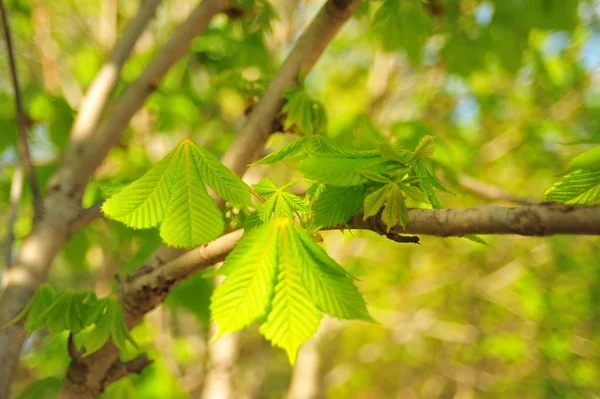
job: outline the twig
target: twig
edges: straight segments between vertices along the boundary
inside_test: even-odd
[[[12,83],[15,94],[15,105],[17,119],[18,137],[18,142],[19,155],[27,173],[34,204],[34,214],[36,218],[40,216],[42,211],[42,201],[30,154],[27,132],[28,119],[23,108],[23,107],[15,60],[11,34],[7,15],[3,0],[0,0],[0,9],[2,16],[2,21],[9,62]]]
[[[67,349],[69,356],[73,361],[77,363],[81,363],[82,359],[82,355],[81,354],[77,349],[74,340],[74,335],[71,331],[69,334],[67,345]]]
[[[69,233],[73,234],[93,221],[102,217],[102,213],[101,208],[103,202],[99,202],[88,208],[82,208],[80,212],[79,216],[69,227]]]
[[[103,387],[106,387],[112,383],[133,373],[139,374],[148,366],[154,362],[145,354],[143,354],[129,361],[123,362],[117,360],[109,369],[105,378],[102,384]]]
[[[10,198],[10,202],[11,204],[9,214],[7,218],[7,236],[6,240],[7,256],[7,268],[11,267],[13,260],[13,256],[12,249],[15,238],[14,233],[14,227],[18,213],[20,199],[22,194],[23,184],[23,170],[22,166],[17,166],[14,171],[11,185]]]

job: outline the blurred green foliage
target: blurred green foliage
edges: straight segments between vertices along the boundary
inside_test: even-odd
[[[489,202],[507,203],[508,196],[541,202],[547,189],[571,171],[571,160],[600,143],[600,56],[600,18],[598,3],[590,0],[428,0],[365,1],[302,83],[303,91],[314,104],[322,104],[327,126],[317,129],[342,148],[377,149],[382,139],[412,150],[425,135],[435,136],[437,150],[432,158],[437,177],[457,195],[439,192],[439,201],[447,207],[467,207]],[[398,245],[366,232],[327,232],[323,246],[334,259],[361,280],[357,283],[379,325],[326,322],[315,342],[320,366],[314,377],[325,396],[337,398],[401,397],[406,398],[594,398],[600,394],[600,240],[588,237],[486,237],[487,247],[466,240],[421,237],[421,246]],[[99,181],[132,182],[144,173],[185,137],[218,155],[227,148],[298,35],[323,2],[279,0],[244,3],[250,12],[236,20],[220,15],[152,95],[94,177]],[[33,157],[42,188],[60,161],[79,100],[109,52],[97,28],[103,17],[101,0],[38,2],[7,0],[25,106],[29,117]],[[212,284],[196,276],[175,288],[164,305],[131,334],[155,362],[140,375],[133,375],[109,388],[103,397],[186,398],[199,396],[207,370],[208,308]],[[114,274],[123,276],[143,263],[161,242],[157,230],[135,231],[106,219],[90,225],[72,238],[55,262],[49,280],[56,289],[95,290],[100,298],[114,291]],[[283,353],[266,346],[255,330],[240,338],[233,389],[237,396],[275,398],[284,396],[295,377]],[[67,366],[66,335],[39,331],[28,338],[15,387],[16,398],[45,397],[58,389]],[[193,2],[176,0],[162,4],[156,19],[127,64],[114,96],[122,94],[166,41]],[[7,224],[11,176],[17,162],[14,146],[16,132],[12,90],[6,78],[0,82],[0,223]],[[267,173],[279,187],[300,176],[292,167],[255,165],[256,183]],[[31,228],[31,196],[26,186],[15,227],[16,249]],[[118,31],[132,18],[140,2],[117,2]],[[464,176],[496,186],[504,196],[494,198],[464,181]],[[91,183],[83,200],[87,207],[102,197],[99,187]],[[273,134],[267,147],[274,150],[292,141],[288,134]],[[6,229],[0,229],[0,254],[6,259]],[[7,62],[1,62],[0,76],[8,76]],[[301,351],[297,367],[304,367]]]

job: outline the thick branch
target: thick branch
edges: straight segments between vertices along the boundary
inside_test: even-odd
[[[228,0],[204,0],[190,15],[186,21],[181,25],[162,50],[157,54],[135,82],[131,85],[120,99],[107,110],[107,117],[92,134],[81,134],[72,137],[69,148],[62,166],[53,184],[63,184],[62,189],[79,196],[84,189],[90,177],[109,151],[119,139],[127,127],[131,119],[141,107],[150,94],[156,90],[161,80],[169,70],[188,50],[193,40],[205,30],[213,16],[227,9],[230,4]]]
[[[145,29],[154,16],[161,0],[144,0],[135,18],[129,23],[120,40],[113,49],[107,60],[98,73],[88,89],[86,94],[81,103],[71,131],[71,143],[85,141],[95,130],[109,100],[110,95],[117,83],[123,66],[129,57],[134,46]],[[73,148],[68,151],[73,152]]]
[[[357,0],[329,0],[323,7],[298,40],[293,49],[270,84],[250,115],[248,120],[222,159],[223,163],[238,175],[242,176],[247,169],[247,165],[255,161],[271,132],[273,122],[284,103],[283,94],[286,89],[296,86],[300,75],[307,75],[323,52],[326,47],[361,2]]]
[[[18,138],[17,143],[21,162],[27,173],[30,187],[34,203],[34,208],[36,217],[40,215],[42,208],[42,203],[41,196],[31,158],[29,147],[27,132],[27,118],[23,108],[15,58],[12,44],[12,40],[8,18],[3,0],[0,0],[0,11],[2,18],[2,22],[7,50],[12,83],[15,97],[15,105],[18,133]]]
[[[585,207],[564,205],[552,203],[515,207],[490,206],[481,206],[472,208],[454,209],[409,209],[409,222],[405,229],[400,226],[392,227],[391,232],[398,234],[421,234],[446,237],[479,234],[515,234],[529,236],[547,236],[561,234],[592,235],[600,235],[600,207],[596,206]],[[361,213],[351,219],[346,228],[355,229],[369,229],[385,236],[386,230],[382,221],[377,218],[370,218],[364,221]]]
[[[75,223],[80,215],[80,200],[89,177],[98,166],[109,150],[117,141],[132,117],[174,63],[184,55],[194,38],[204,31],[213,15],[228,8],[229,0],[205,0],[192,13],[188,19],[176,32],[168,43],[156,56],[139,78],[113,107],[109,116],[92,135],[82,135],[72,140],[58,173],[51,179],[45,200],[43,218],[34,223],[31,234],[24,241],[15,265],[4,274],[4,290],[0,303],[0,324],[4,324],[16,315],[27,303],[39,285],[45,280],[52,261],[72,231],[71,225]],[[8,398],[10,383],[17,367],[19,352],[26,334],[20,325],[14,325],[0,331],[0,399]],[[93,391],[87,390],[88,397],[95,397]]]

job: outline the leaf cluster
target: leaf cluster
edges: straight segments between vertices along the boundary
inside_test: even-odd
[[[407,200],[411,199],[420,203],[427,203],[436,208],[443,207],[435,191],[451,192],[438,181],[425,165],[426,160],[435,152],[434,136],[424,135],[413,152],[384,142],[378,150],[362,151],[341,149],[319,136],[305,137],[291,143],[268,155],[257,163],[262,164],[281,161],[302,156],[296,168],[317,185],[321,186],[320,190],[309,193],[311,208],[314,213],[312,223],[315,228],[336,226],[344,223],[362,207],[365,219],[381,213],[381,217],[388,230],[397,225],[404,226],[408,223]]]
[[[223,232],[224,226],[223,214],[206,190],[205,185],[210,186],[219,197],[238,205],[251,205],[249,188],[240,178],[220,163],[216,157],[190,140],[184,140],[141,177],[114,195],[103,204],[102,210],[109,217],[136,229],[156,227],[160,224],[160,235],[166,243],[173,246],[190,248],[217,238]]]
[[[341,319],[357,319],[372,321],[364,301],[347,272],[331,258],[326,253],[299,225],[289,218],[276,217],[248,232],[224,262],[218,273],[226,276],[225,280],[214,292],[211,304],[211,313],[219,328],[219,335],[241,329],[255,322],[261,323],[260,332],[275,345],[285,349],[292,364],[295,360],[298,348],[316,332],[324,312]]]
[[[53,336],[66,330],[77,336],[77,341],[85,348],[84,357],[100,349],[111,337],[117,347],[122,350],[126,350],[126,341],[137,347],[137,346],[124,321],[121,306],[117,298],[112,296],[99,300],[92,291],[80,292],[72,290],[57,292],[48,284],[42,284],[26,307],[12,320],[4,328],[26,317],[24,327],[29,333],[45,329]]]

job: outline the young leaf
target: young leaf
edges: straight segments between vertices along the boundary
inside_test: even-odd
[[[165,242],[173,246],[193,247],[216,238],[223,230],[224,224],[222,214],[204,187],[205,182],[218,194],[228,201],[238,204],[250,204],[250,193],[248,187],[241,180],[225,167],[210,153],[194,144],[191,140],[184,140],[141,178],[137,180],[106,201],[103,206],[103,210],[106,215],[133,228],[147,228],[157,226],[162,221],[161,236]]]
[[[82,343],[85,350],[84,356],[87,356],[95,352],[101,348],[108,340],[110,336],[111,331],[111,327],[112,321],[110,317],[102,317],[96,321],[95,325],[92,330],[88,332],[86,331],[82,339]]]
[[[364,186],[341,187],[331,186],[325,186],[322,192],[315,201],[314,206],[314,226],[329,227],[339,225],[349,220],[360,208],[363,203],[364,195]]]
[[[289,144],[269,154],[260,160],[251,165],[262,164],[268,164],[282,161],[292,157],[302,152],[307,144],[311,141],[311,137],[304,137]]]
[[[379,211],[385,204],[387,200],[387,192],[388,190],[387,185],[378,189],[367,195],[364,201],[364,219],[365,221],[368,217],[376,215]]]
[[[211,313],[219,328],[219,334],[239,330],[265,316],[274,290],[274,282],[277,271],[278,243],[278,231],[270,221],[248,232],[226,259],[218,273],[228,276],[223,283],[214,291],[211,302]]]
[[[294,212],[299,212],[304,213],[310,211],[308,206],[306,204],[301,198],[294,194],[286,192],[281,192],[281,197]]]
[[[10,321],[0,328],[5,328],[17,322],[27,315],[27,320],[25,324],[25,329],[30,332],[37,330],[43,326],[43,319],[40,323],[35,322],[55,300],[56,296],[56,292],[54,290],[49,284],[45,283],[40,286],[36,291],[33,297],[22,311]],[[36,326],[39,325],[39,328],[31,328]]]
[[[139,348],[126,325],[123,315],[121,305],[118,299],[114,296],[109,298],[107,312],[107,317],[110,321],[110,329],[112,338],[115,344],[119,349],[124,350],[126,349],[126,342],[132,344],[135,348]]]
[[[415,150],[412,154],[410,161],[419,160],[430,156],[434,153],[436,148],[435,146],[434,137],[429,135],[425,135],[420,141]]]
[[[369,180],[376,182],[382,183],[386,184],[391,182],[391,180],[383,175],[378,173],[373,172],[368,170],[358,170],[359,175],[360,174]]]
[[[296,224],[293,224],[291,229],[295,237],[293,242],[298,259],[302,261],[302,274],[304,283],[320,311],[341,319],[356,319],[368,321],[374,321],[367,309],[363,298],[354,284],[353,280],[345,270],[326,253],[324,249],[320,246]]]
[[[395,184],[389,184],[385,207],[384,208],[382,214],[382,220],[386,225],[389,231],[393,226],[400,225],[404,227],[408,222],[408,215],[403,194],[399,186]]]
[[[268,221],[275,210],[275,206],[276,206],[278,200],[278,196],[277,195],[273,195],[264,202],[259,209],[257,213],[258,213],[261,222],[264,223]]]
[[[390,183],[378,189],[367,196],[364,202],[364,220],[369,217],[375,215],[383,208],[381,216],[382,220],[388,228],[388,230],[397,225],[405,226],[408,222],[408,215],[405,203],[405,199],[402,191],[398,184]]]
[[[163,219],[170,199],[170,190],[173,185],[172,180],[178,166],[180,145],[170,152],[139,179],[135,181],[104,202],[102,209],[106,215],[131,227],[138,228],[149,228],[157,226]]]
[[[196,169],[197,165],[188,147],[181,150],[179,165],[172,175],[172,192],[166,214],[160,229],[161,236],[166,243],[173,246],[189,248],[211,240],[217,237],[224,230],[224,223],[222,213],[208,193],[203,183],[199,178],[200,171]]]
[[[363,300],[349,275],[334,260],[330,258],[304,230],[291,219],[276,217],[247,234],[227,258],[219,273],[227,276],[222,285],[214,291],[211,306],[213,316],[219,327],[220,333],[237,330],[255,321],[264,320],[260,331],[276,345],[285,349],[293,363],[299,346],[315,332],[321,318],[321,312],[326,312],[340,318],[371,320]]]
[[[307,291],[304,285],[302,269],[295,257],[293,232],[283,228],[279,235],[279,243],[278,272],[274,292],[274,296],[271,303],[270,310],[265,321],[260,328],[260,332],[275,345],[285,349],[292,364],[294,364],[299,347],[307,340],[316,333],[322,317],[322,313],[316,307],[311,296]]]
[[[306,177],[323,184],[328,184],[338,186],[357,186],[365,183],[369,180],[358,171],[368,171],[376,173],[383,173],[389,165],[388,163],[379,158],[360,158],[356,159],[343,157],[323,156],[325,157],[314,157],[301,161],[298,168]]]
[[[193,165],[197,167],[197,173],[203,181],[207,184],[222,198],[236,205],[252,205],[249,188],[241,179],[225,166],[210,152],[198,146],[189,139],[186,144],[195,160]]]
[[[300,131],[307,135],[311,135],[320,134],[324,132],[326,128],[327,119],[324,105],[319,101],[315,100],[308,95],[304,89],[300,87],[287,89],[284,95],[287,101],[282,109],[287,115],[285,126],[289,128],[294,125],[297,125]]]
[[[594,203],[600,200],[600,170],[594,170],[584,169],[582,170],[577,170],[565,176],[562,180],[546,191],[545,195],[546,199],[560,203],[585,205]]]
[[[259,194],[264,196],[269,195],[275,193],[278,189],[274,182],[269,178],[268,177],[264,177],[259,183],[253,185],[253,187]]]

